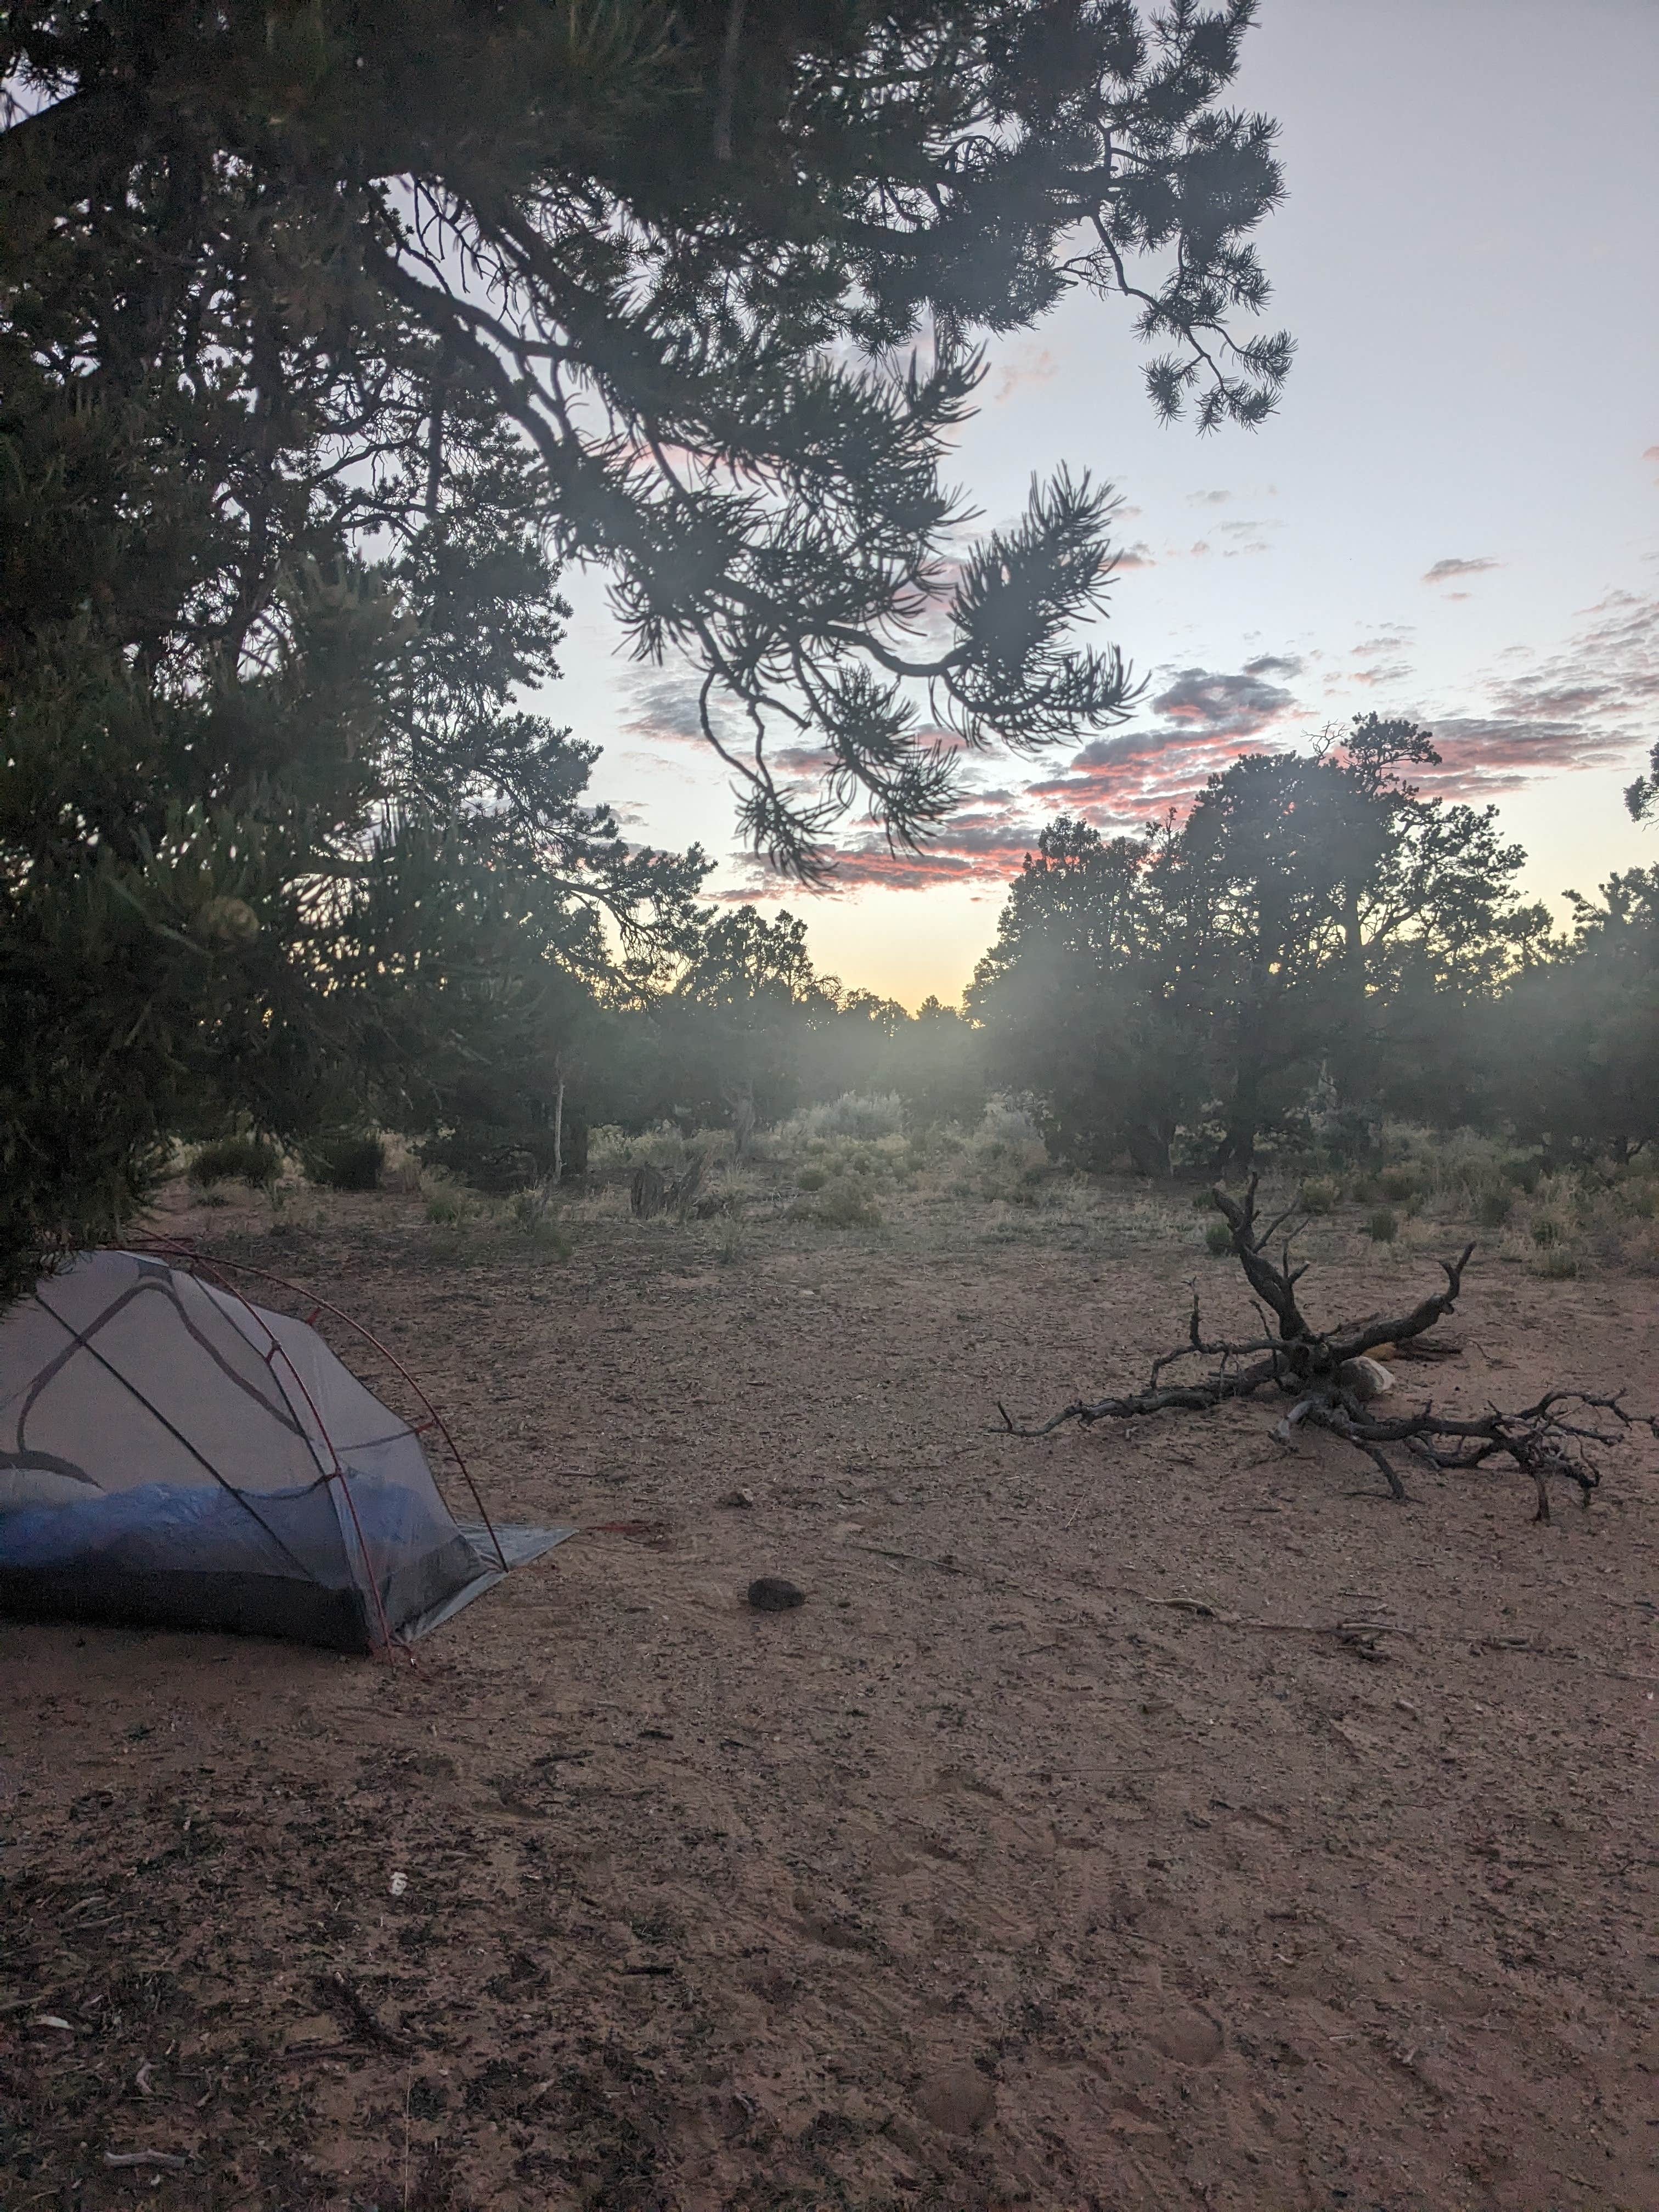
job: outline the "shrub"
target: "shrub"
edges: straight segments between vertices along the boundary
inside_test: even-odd
[[[1210,1253],[1218,1257],[1228,1256],[1232,1251],[1232,1239],[1231,1229],[1224,1221],[1216,1221],[1210,1224],[1206,1232],[1206,1244]]]
[[[775,1136],[777,1147],[784,1151],[801,1149],[815,1139],[848,1138],[865,1141],[901,1134],[903,1127],[902,1103],[896,1091],[866,1096],[848,1092],[836,1098],[800,1109],[779,1126]]]
[[[1389,1207],[1383,1206],[1371,1212],[1366,1223],[1366,1232],[1374,1242],[1392,1243],[1397,1237],[1399,1224],[1395,1212]]]
[[[1561,1228],[1558,1221],[1547,1215],[1534,1220],[1530,1230],[1534,1243],[1540,1248],[1556,1245],[1561,1239]]]
[[[830,1228],[879,1227],[882,1217],[871,1195],[848,1181],[837,1180],[815,1196],[798,1200],[789,1210],[789,1219]]]
[[[1304,1211],[1312,1215],[1327,1215],[1333,1212],[1340,1196],[1340,1187],[1332,1178],[1316,1177],[1304,1181],[1299,1192],[1299,1203]]]
[[[1543,1251],[1534,1266],[1534,1272],[1548,1279],[1570,1279],[1577,1276],[1579,1271],[1579,1260],[1574,1251],[1556,1243]]]
[[[1476,1206],[1476,1218],[1479,1225],[1489,1229],[1501,1228],[1506,1222],[1512,1210],[1512,1200],[1501,1187],[1487,1189],[1481,1194]]]
[[[1417,1195],[1420,1186],[1418,1172],[1410,1166],[1398,1165],[1384,1169],[1377,1179],[1383,1199],[1398,1203],[1408,1201]]]
[[[370,1134],[345,1133],[314,1139],[306,1149],[303,1156],[307,1176],[315,1184],[342,1192],[371,1191],[378,1188],[385,1162],[385,1144],[380,1137]]]
[[[532,1243],[562,1257],[568,1256],[573,1248],[559,1217],[559,1208],[553,1185],[540,1183],[517,1191],[509,1201],[508,1214],[516,1230]]]
[[[281,1158],[276,1147],[267,1139],[250,1135],[233,1135],[212,1140],[201,1146],[189,1165],[188,1180],[200,1188],[222,1181],[240,1181],[256,1188],[274,1186],[280,1172]]]
[[[823,1190],[830,1180],[829,1173],[823,1166],[812,1165],[800,1170],[796,1179],[800,1188],[807,1193],[816,1193]]]

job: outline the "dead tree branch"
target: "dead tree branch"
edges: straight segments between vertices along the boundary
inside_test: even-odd
[[[1128,1395],[1075,1401],[1038,1425],[1020,1425],[998,1404],[1006,1433],[1029,1437],[1046,1436],[1066,1424],[1143,1418],[1170,1412],[1206,1412],[1271,1388],[1294,1401],[1275,1431],[1288,1444],[1304,1423],[1339,1436],[1373,1462],[1397,1501],[1409,1497],[1389,1448],[1402,1449],[1436,1471],[1465,1470],[1504,1460],[1534,1483],[1537,1520],[1550,1520],[1549,1484],[1571,1482],[1584,1504],[1601,1480],[1597,1454],[1617,1447],[1641,1426],[1659,1438],[1659,1417],[1628,1412],[1622,1397],[1555,1388],[1528,1407],[1464,1416],[1437,1413],[1431,1401],[1413,1412],[1383,1415],[1375,1403],[1393,1387],[1393,1377],[1371,1354],[1408,1359],[1445,1356],[1454,1348],[1418,1343],[1455,1309],[1474,1244],[1441,1263],[1447,1283],[1405,1313],[1316,1328],[1302,1312],[1296,1293],[1308,1265],[1291,1266],[1291,1229],[1275,1262],[1270,1246],[1294,1209],[1258,1225],[1254,1176],[1240,1200],[1216,1184],[1213,1200],[1226,1222],[1265,1333],[1246,1340],[1205,1339],[1194,1285],[1187,1342],[1154,1358],[1146,1388]],[[1212,1362],[1209,1373],[1189,1382],[1164,1382],[1165,1370],[1195,1357]]]

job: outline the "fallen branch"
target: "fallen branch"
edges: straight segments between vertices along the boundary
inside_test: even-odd
[[[1291,1264],[1294,1229],[1283,1237],[1277,1263],[1270,1249],[1291,1213],[1257,1225],[1254,1176],[1240,1200],[1218,1184],[1212,1192],[1255,1298],[1264,1334],[1247,1340],[1205,1340],[1195,1286],[1186,1342],[1155,1358],[1145,1389],[1125,1395],[1074,1401],[1038,1425],[1018,1425],[998,1402],[1006,1434],[1043,1437],[1070,1422],[1138,1419],[1170,1412],[1206,1412],[1270,1389],[1295,1401],[1275,1431],[1288,1444],[1303,1425],[1329,1430],[1370,1459],[1399,1502],[1409,1497],[1389,1448],[1400,1448],[1437,1471],[1467,1471],[1491,1461],[1506,1461],[1534,1481],[1538,1521],[1550,1520],[1549,1484],[1561,1480],[1575,1485],[1584,1504],[1601,1479],[1596,1454],[1620,1445],[1638,1426],[1659,1437],[1659,1419],[1627,1411],[1622,1396],[1556,1388],[1527,1407],[1461,1417],[1436,1412],[1432,1401],[1414,1412],[1383,1417],[1374,1403],[1393,1388],[1393,1377],[1373,1354],[1409,1360],[1449,1356],[1450,1347],[1419,1342],[1455,1309],[1474,1244],[1440,1263],[1447,1282],[1405,1313],[1316,1328],[1302,1312],[1296,1292],[1308,1266]],[[1209,1373],[1189,1382],[1165,1382],[1165,1370],[1193,1358],[1212,1362]]]

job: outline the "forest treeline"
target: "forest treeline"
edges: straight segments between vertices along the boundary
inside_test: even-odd
[[[1212,777],[1188,812],[1136,836],[1108,837],[1077,817],[1051,822],[1009,888],[997,931],[959,1009],[930,1001],[917,1013],[816,973],[802,921],[739,905],[717,911],[677,977],[648,1004],[589,1016],[587,1058],[569,1097],[595,1118],[638,1129],[661,1121],[745,1132],[845,1092],[896,1094],[912,1129],[975,1120],[992,1095],[1016,1099],[1033,1114],[1054,1157],[1084,1170],[1242,1174],[1266,1156],[1340,1164],[1376,1158],[1386,1121],[1502,1133],[1555,1162],[1628,1159],[1659,1136],[1659,867],[1614,874],[1593,898],[1573,895],[1567,928],[1516,891],[1525,854],[1502,836],[1495,813],[1432,796],[1411,775],[1439,765],[1428,731],[1371,714],[1313,752],[1257,752]],[[577,1064],[544,1054],[539,1079],[527,1068],[517,1111],[550,1119],[550,1067]]]

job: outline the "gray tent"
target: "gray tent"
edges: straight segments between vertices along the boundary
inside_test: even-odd
[[[0,1611],[28,1615],[247,1632],[358,1652],[419,1637],[501,1577],[507,1565],[557,1540],[554,1531],[462,1531],[443,1503],[415,1431],[349,1372],[312,1328],[153,1257],[102,1251],[46,1278],[0,1321]]]

